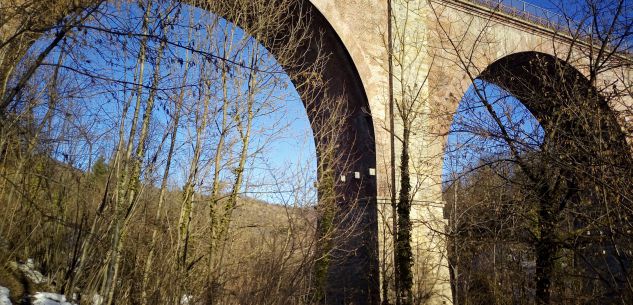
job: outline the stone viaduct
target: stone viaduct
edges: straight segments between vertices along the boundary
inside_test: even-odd
[[[525,3],[514,1],[515,6],[508,5],[509,1],[425,0],[402,1],[394,0],[393,4],[394,50],[392,55],[396,63],[393,70],[395,99],[400,98],[402,84],[421,87],[422,96],[418,109],[427,114],[413,138],[410,170],[414,177],[415,201],[411,215],[414,223],[413,246],[415,256],[414,275],[417,287],[431,294],[429,304],[452,304],[450,276],[443,233],[445,229],[441,191],[443,152],[446,140],[445,133],[449,127],[458,104],[474,78],[481,78],[497,84],[517,96],[540,121],[555,109],[556,105],[545,105],[513,91],[512,82],[522,77],[528,81],[529,76],[521,72],[529,70],[530,60],[541,58],[549,60],[562,60],[586,77],[588,72],[587,45],[572,46],[569,37],[556,28],[561,17]],[[381,243],[380,256],[382,265],[385,247],[389,249],[388,234],[390,209],[390,148],[388,86],[387,1],[350,0],[346,1],[311,0],[312,4],[325,18],[339,38],[349,57],[346,64],[352,65],[360,80],[360,84],[348,79],[344,80],[349,92],[351,86],[360,86],[361,95],[347,98],[363,101],[357,122],[372,121],[367,125],[354,127],[359,129],[370,128],[374,147],[376,168],[376,190]],[[614,72],[600,76],[596,83],[620,85],[632,76],[628,70],[619,75]],[[357,165],[357,171],[367,178],[372,162]],[[632,104],[630,98],[610,106],[617,108]],[[376,298],[374,290],[368,290],[369,298]],[[547,84],[537,84],[545,90]],[[619,118],[620,123],[625,123],[626,118]],[[394,133],[399,134],[398,122]],[[396,157],[400,146],[396,143]]]
[[[518,7],[507,6],[504,0],[393,0],[394,58],[399,57],[394,69],[394,88],[413,86],[420,92],[418,110],[425,115],[413,136],[411,147],[411,171],[415,194],[412,212],[415,286],[428,292],[429,304],[452,304],[450,276],[443,233],[446,225],[443,215],[442,190],[442,165],[447,131],[459,102],[474,78],[482,78],[498,84],[512,93],[515,77],[534,82],[527,73],[532,59],[562,60],[581,75],[588,76],[587,44],[575,43],[563,32],[557,32],[556,17],[520,1]],[[329,83],[328,94],[341,97],[351,115],[344,124],[349,146],[339,151],[355,161],[346,172],[336,173],[360,199],[353,209],[357,221],[354,237],[341,244],[330,267],[326,297],[329,304],[380,304],[380,272],[391,269],[390,256],[385,256],[391,246],[388,241],[390,206],[390,159],[388,50],[387,46],[388,0],[301,0],[300,9],[313,17],[313,35],[323,35],[321,47],[330,56],[322,75]],[[598,85],[620,86],[631,78],[629,70],[602,75],[597,81]],[[521,100],[538,119],[555,110],[556,105],[544,105],[523,96]],[[3,58],[0,75],[4,80],[10,73],[6,67],[11,58]],[[609,106],[617,108],[632,104],[630,98]],[[1,32],[3,41],[11,34],[5,25]],[[395,135],[401,131],[401,124],[396,120]],[[308,48],[305,53],[308,60],[314,51]],[[397,88],[394,92],[396,100],[402,97]],[[626,118],[617,118],[623,123],[627,123]],[[400,148],[396,141],[396,157]]]

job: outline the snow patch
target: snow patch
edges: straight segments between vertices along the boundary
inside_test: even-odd
[[[12,305],[12,304],[9,298],[10,293],[9,289],[4,287],[0,286],[0,305]]]
[[[96,293],[95,293],[92,298],[92,304],[95,305],[99,305],[103,304],[104,298],[100,295]]]
[[[19,270],[23,272],[29,280],[36,284],[40,284],[45,282],[46,278],[35,268],[35,265],[32,258],[28,258],[25,264],[19,264],[18,266]]]
[[[32,304],[35,305],[77,305],[75,304],[67,301],[65,296],[60,294],[52,293],[41,292],[37,292],[33,297],[33,301]]]

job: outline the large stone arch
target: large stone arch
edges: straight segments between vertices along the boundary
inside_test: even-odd
[[[340,109],[347,114],[339,123],[342,128],[334,154],[339,158],[347,161],[345,172],[337,172],[334,176],[345,175],[348,181],[336,187],[341,199],[337,203],[340,210],[339,214],[347,217],[334,222],[348,237],[337,239],[330,257],[325,290],[325,303],[330,304],[379,304],[378,243],[377,239],[376,178],[368,169],[376,169],[376,154],[374,130],[368,99],[361,77],[344,43],[323,14],[308,0],[296,0],[291,7],[283,8],[291,15],[275,31],[256,38],[275,56],[277,52],[281,52],[288,36],[282,31],[298,29],[297,24],[308,22],[309,26],[300,28],[308,38],[296,52],[291,65],[282,65],[294,83],[300,83],[306,79],[303,68],[315,61],[320,54],[326,55],[316,78],[322,86],[311,84],[298,86],[297,90],[305,104],[312,129],[318,131],[323,128],[321,116],[327,115],[329,105],[321,105],[319,101],[333,99],[342,104]],[[221,0],[207,6],[199,1],[181,0],[186,4],[192,4],[204,9],[214,8],[212,12],[236,24],[248,33],[252,21],[262,17],[255,5],[250,5],[248,1]],[[24,22],[36,22],[33,26],[37,28],[48,28],[66,15],[89,6],[90,2],[83,6],[80,1],[63,1],[55,4],[55,15],[51,15],[51,7],[43,7],[36,19],[29,15],[29,20],[14,20],[13,26],[17,27]],[[41,34],[26,33],[20,41],[20,48],[13,51],[20,56],[10,57],[3,65],[0,74],[3,78],[11,74],[13,70],[7,69],[6,64],[15,64]],[[4,38],[12,30],[6,24],[2,29]],[[318,156],[321,142],[325,140],[315,137]],[[274,7],[277,1],[271,1],[267,5]],[[239,13],[241,18],[235,18]]]
[[[287,10],[299,18],[311,17],[308,36],[312,37],[310,43],[296,53],[301,56],[297,61],[313,62],[320,51],[328,56],[323,66],[321,77],[326,86],[320,90],[311,90],[311,88],[297,88],[302,99],[316,101],[311,105],[306,105],[308,116],[314,131],[318,131],[328,126],[320,126],[319,116],[327,113],[327,109],[319,109],[330,105],[319,105],[319,100],[333,98],[344,104],[342,110],[347,114],[345,120],[341,122],[343,134],[340,138],[334,155],[349,162],[342,171],[335,173],[335,177],[346,176],[346,180],[337,187],[342,199],[338,201],[339,215],[346,215],[338,221],[336,230],[345,234],[342,239],[335,238],[335,244],[332,250],[325,290],[325,304],[379,304],[379,289],[376,190],[376,177],[370,174],[369,168],[376,168],[376,153],[374,131],[369,102],[359,73],[344,43],[323,14],[309,0],[298,0],[297,7]],[[301,82],[301,70],[285,69],[293,81]],[[276,45],[266,45],[274,56],[276,50]],[[321,143],[318,143],[321,139],[315,138],[318,156]],[[231,10],[222,14],[230,19]],[[289,29],[293,26],[289,24],[280,27]],[[354,173],[360,174],[359,179]]]
[[[317,132],[329,126],[320,126],[321,121],[317,116],[327,114],[327,110],[319,109],[322,105],[318,101],[332,97],[344,104],[342,109],[348,116],[341,122],[343,134],[334,154],[350,163],[334,176],[345,175],[347,179],[338,188],[343,198],[338,203],[340,210],[338,215],[347,215],[338,221],[336,230],[346,235],[340,239],[335,238],[335,244],[332,250],[325,290],[325,304],[379,304],[378,246],[377,233],[376,184],[375,176],[369,175],[369,168],[376,168],[376,154],[373,125],[369,104],[362,81],[353,60],[341,39],[325,17],[309,0],[299,0],[296,8],[287,10],[299,18],[311,17],[309,30],[312,38],[305,48],[294,53],[303,56],[296,61],[314,62],[319,51],[328,56],[324,64],[321,77],[326,85],[322,90],[314,91],[310,88],[298,89],[302,99],[316,101],[311,105],[306,105],[308,114],[313,130]],[[285,69],[293,81],[301,82],[301,70]],[[274,56],[277,45],[267,45]],[[323,143],[315,143],[319,154],[319,148]],[[281,27],[289,29],[293,26],[289,24]],[[356,179],[354,172],[360,173],[360,178]],[[223,15],[230,17],[230,11]],[[323,139],[314,138],[317,142]]]

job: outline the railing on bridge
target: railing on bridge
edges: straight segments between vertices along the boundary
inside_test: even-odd
[[[522,0],[466,0],[466,2],[474,3],[485,7],[489,9],[503,13],[517,19],[549,29],[553,31],[574,37],[590,45],[596,42],[592,40],[590,31],[579,33],[573,32],[583,28],[574,20],[563,15]],[[618,50],[623,54],[631,57],[631,48],[633,45],[629,39],[625,39],[619,43]]]
[[[556,31],[567,30],[569,26],[569,20],[562,15],[541,7],[522,0],[469,0],[469,1],[512,16],[522,20],[548,28]]]

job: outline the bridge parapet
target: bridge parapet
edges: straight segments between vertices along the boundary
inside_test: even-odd
[[[466,0],[483,6],[492,10],[501,12],[505,14],[521,20],[557,31],[565,30],[568,29],[568,23],[571,20],[560,14],[536,5],[522,0]]]
[[[579,47],[599,47],[603,43],[600,38],[596,37],[589,24],[582,24],[573,18],[522,0],[440,0],[439,2],[451,3],[456,6],[461,7],[470,11],[478,11],[481,13],[490,13],[495,17],[500,20],[512,23],[530,31],[534,31],[546,36],[555,38],[568,43],[572,42]],[[630,39],[616,39],[608,42],[607,50],[612,51],[616,51],[615,57],[628,62],[633,61],[633,45]]]

